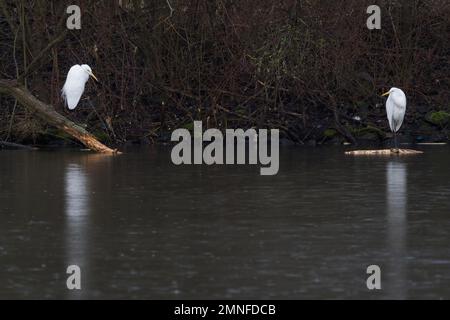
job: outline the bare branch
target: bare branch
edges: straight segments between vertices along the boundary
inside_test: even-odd
[[[18,81],[22,83],[26,76],[33,72],[36,69],[40,66],[41,61],[46,54],[56,45],[64,39],[67,33],[67,29],[65,29],[46,46],[32,61],[28,66],[22,75],[19,76]]]
[[[172,17],[174,11],[175,11],[171,5],[170,1],[168,0],[166,0],[170,10],[170,17]]]
[[[10,27],[12,32],[15,33],[16,33],[18,28],[19,27],[15,26],[9,13],[6,6],[6,2],[4,1],[0,1],[0,5],[2,9],[3,15],[4,13],[5,18],[8,23]]]

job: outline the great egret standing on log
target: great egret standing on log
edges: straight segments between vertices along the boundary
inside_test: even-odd
[[[75,109],[84,91],[86,82],[88,81],[90,76],[94,78],[97,82],[98,80],[93,73],[89,65],[84,64],[82,65],[75,65],[71,67],[67,75],[66,81],[62,89],[62,95],[69,109],[71,110]]]
[[[387,92],[381,95],[384,96],[389,95],[389,96],[386,102],[386,110],[390,128],[394,135],[394,144],[396,149],[398,149],[397,140],[397,132],[400,128],[403,122],[406,110],[406,95],[401,89],[393,87]]]

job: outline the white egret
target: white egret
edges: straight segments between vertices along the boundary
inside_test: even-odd
[[[397,132],[400,128],[403,122],[406,110],[406,95],[401,89],[393,87],[387,92],[381,95],[384,96],[389,95],[389,96],[386,102],[386,110],[390,128],[394,135],[394,144],[396,149],[398,148],[397,143]]]
[[[71,67],[67,75],[66,81],[62,89],[62,95],[69,109],[71,110],[75,109],[84,91],[86,83],[91,75],[97,82],[98,80],[93,73],[89,65],[84,64],[82,65],[75,65]]]

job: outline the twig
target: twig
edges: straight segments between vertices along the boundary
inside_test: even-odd
[[[15,101],[9,124],[7,135],[5,139],[5,141],[8,141],[10,137],[12,129],[13,122],[15,115],[16,108],[18,103],[16,98]]]
[[[25,5],[23,0],[21,2],[21,12],[20,21],[22,29],[22,36],[23,62],[23,66],[26,71],[27,65],[27,57],[26,53],[27,47],[26,38],[25,19]],[[27,87],[27,83],[26,78],[22,78],[22,79],[26,89]]]
[[[33,72],[38,66],[40,63],[42,59],[53,47],[64,39],[67,33],[67,29],[65,29],[46,46],[32,61],[25,70],[23,74],[18,77],[18,82],[22,83],[26,76]]]
[[[0,1],[0,4],[2,8],[3,13],[5,17],[5,18],[10,26],[11,30],[16,34],[19,28],[13,25],[12,19],[10,15],[7,10],[6,6],[6,2],[4,1]]]
[[[169,0],[166,0],[167,3],[169,7],[170,11],[170,17],[172,17],[174,11],[175,11],[171,5]]]
[[[5,141],[8,141],[9,140],[12,129],[12,126],[15,115],[16,108],[18,103],[16,98],[14,104],[9,124],[7,135],[5,139]],[[16,47],[18,32],[18,28],[15,33],[15,35],[13,47],[13,58],[15,66],[16,72],[16,77],[18,77],[19,76],[19,72],[18,65],[16,57]]]

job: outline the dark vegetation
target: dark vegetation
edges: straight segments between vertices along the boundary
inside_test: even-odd
[[[450,2],[446,0],[367,1],[355,0],[332,1],[206,0],[158,0],[50,1],[0,0],[0,78],[13,79],[23,72],[47,45],[60,35],[60,40],[22,80],[33,94],[54,106],[57,111],[83,124],[101,140],[110,144],[138,141],[144,143],[169,140],[172,129],[181,127],[192,128],[193,120],[203,120],[209,127],[224,128],[279,128],[284,139],[307,144],[365,141],[384,141],[388,132],[383,99],[379,95],[393,86],[402,87],[408,98],[407,114],[402,131],[402,138],[409,141],[447,141],[450,116]],[[0,95],[0,140],[24,143],[52,143],[69,139],[63,133],[41,121],[9,97]],[[90,64],[101,83],[89,82],[80,105],[72,114],[65,110],[60,97],[60,91],[70,66],[79,63]],[[66,7],[77,3],[82,9],[82,30],[65,31]],[[382,30],[367,30],[367,6],[378,4],[382,10]]]

